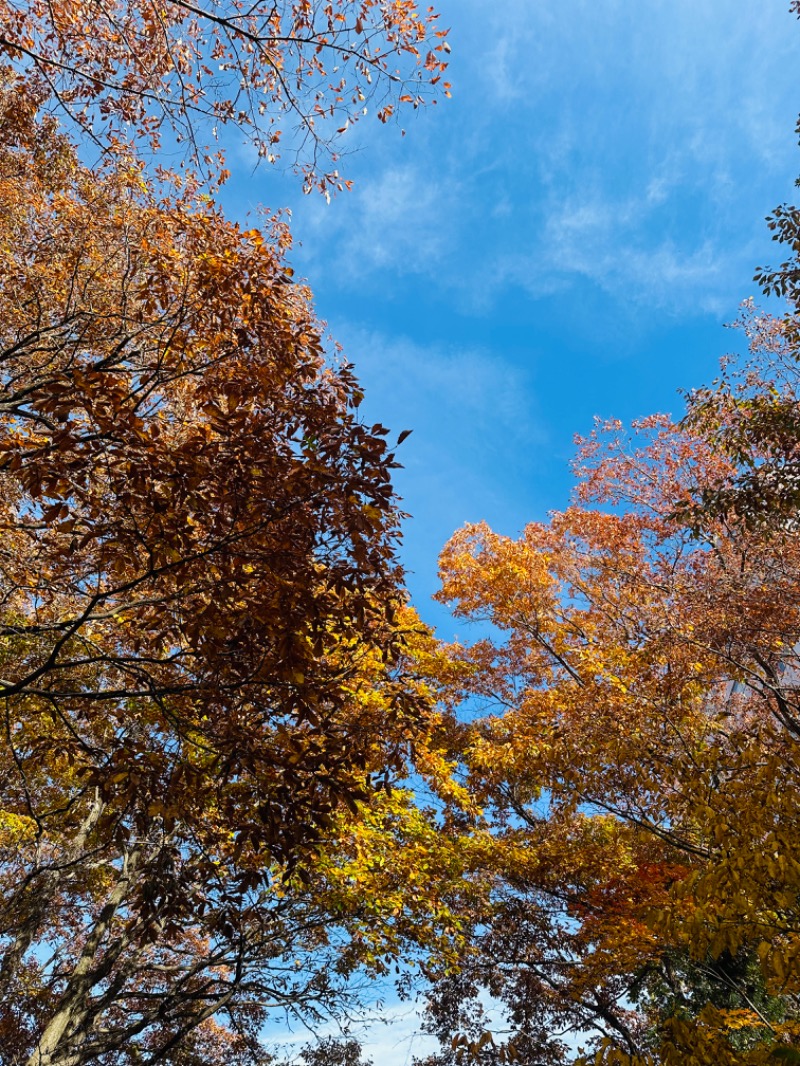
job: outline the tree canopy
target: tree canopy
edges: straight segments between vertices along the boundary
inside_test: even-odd
[[[482,874],[490,887],[487,908],[473,915],[472,954],[459,974],[443,976],[434,992],[429,1025],[443,1037],[461,1036],[444,1061],[469,1049],[484,1061],[494,1061],[498,1047],[475,1040],[490,1029],[482,1003],[488,995],[504,1008],[504,1056],[529,1063],[585,1061],[576,1044],[596,1063],[764,1064],[797,1046],[800,1036],[797,744],[800,733],[800,632],[796,517],[754,523],[742,507],[723,509],[719,501],[746,500],[751,472],[768,470],[776,440],[759,447],[763,414],[796,411],[800,378],[788,323],[751,313],[746,320],[754,356],[739,376],[730,368],[717,387],[691,395],[682,424],[657,415],[626,429],[619,423],[600,424],[579,450],[575,502],[548,522],[530,524],[519,539],[498,535],[485,525],[469,526],[454,535],[441,556],[442,598],[462,617],[490,624],[492,635],[447,653],[460,669],[450,675],[451,701],[468,700],[483,711],[461,734],[459,761],[492,840]]]
[[[399,516],[390,478],[394,460],[383,427],[359,420],[360,390],[349,365],[327,358],[305,289],[291,282],[281,254],[288,237],[279,225],[268,235],[228,222],[207,198],[156,195],[139,166],[115,158],[93,171],[12,76],[0,97],[0,374],[0,582],[0,693],[4,713],[0,757],[0,1057],[9,1064],[135,1063],[260,1060],[258,1029],[268,1009],[333,1011],[348,995],[343,978],[361,965],[381,968],[405,935],[451,939],[447,917],[429,906],[430,892],[387,909],[363,895],[358,855],[369,839],[374,854],[400,838],[432,838],[433,828],[402,790],[382,801],[375,788],[403,776],[414,752],[437,775],[432,736],[440,726],[426,694],[401,667],[405,644],[422,628],[407,611],[395,551]],[[363,811],[384,829],[358,837]],[[362,929],[367,906],[374,928]]]
[[[224,169],[223,157],[214,147],[220,128],[230,125],[251,141],[259,157],[273,161],[285,151],[302,172],[306,187],[342,187],[333,145],[347,127],[373,107],[379,120],[385,123],[398,106],[418,106],[450,89],[443,79],[449,48],[433,7],[421,12],[413,0],[333,0],[318,4],[303,0],[210,0],[202,3],[180,0],[5,0],[0,5],[0,56],[24,81],[26,90],[105,151],[132,146],[157,152],[167,134],[167,144],[181,143],[192,166],[219,176]]]

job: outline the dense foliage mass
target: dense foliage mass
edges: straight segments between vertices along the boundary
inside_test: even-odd
[[[797,531],[797,414],[800,398],[796,319],[778,320],[747,310],[743,324],[751,339],[751,359],[741,372],[729,366],[715,387],[691,395],[683,423],[658,416],[642,420],[628,434],[619,423],[599,425],[581,447],[574,504],[545,524],[530,524],[518,540],[496,534],[484,525],[466,527],[452,538],[441,559],[442,597],[462,617],[489,624],[494,635],[448,654],[460,666],[449,696],[485,710],[463,733],[459,758],[490,841],[480,876],[486,879],[488,907],[475,911],[466,965],[436,983],[428,1022],[446,1046],[437,1063],[461,1059],[467,1051],[486,1063],[504,1057],[530,1063],[586,1061],[678,1066],[792,1061],[800,1041],[800,811],[798,796],[800,721],[800,560]],[[499,1052],[488,1019],[499,1011],[504,1020]]]
[[[397,671],[402,629],[399,575],[393,554],[397,517],[389,476],[393,460],[381,427],[366,428],[357,418],[358,389],[349,369],[327,364],[305,292],[285,277],[280,252],[256,231],[241,231],[203,202],[155,199],[135,167],[90,172],[12,82],[0,98],[0,345],[0,525],[0,692],[4,714],[0,758],[0,983],[0,1056],[7,1063],[160,1062],[206,1019],[225,1007],[239,1033],[252,1036],[267,1003],[324,1002],[331,914],[324,895],[280,886],[300,863],[307,884],[323,878],[319,848],[325,835],[344,833],[342,814],[370,798],[372,779],[396,776],[431,716],[426,703]],[[313,960],[298,974],[286,956]]]
[[[627,1064],[631,1066],[757,1066],[800,1061],[800,762],[800,552],[800,210],[784,204],[768,222],[788,258],[776,268],[759,268],[757,281],[789,304],[782,319],[746,306],[739,325],[748,338],[749,356],[724,360],[720,380],[689,395],[681,422],[657,415],[633,424],[603,423],[580,446],[572,505],[513,539],[478,523],[456,533],[441,555],[441,600],[488,633],[471,646],[444,649],[432,672],[443,680],[444,705],[469,711],[452,754],[470,801],[482,810],[471,831],[484,850],[472,877],[485,888],[462,930],[466,944],[459,969],[435,975],[426,1024],[443,1046],[428,1064],[486,1062]]]
[[[306,289],[291,282],[285,227],[246,230],[225,220],[191,167],[204,162],[220,180],[222,161],[203,150],[204,119],[235,122],[276,155],[278,114],[291,111],[313,143],[305,180],[329,181],[314,169],[324,121],[363,103],[368,81],[386,93],[382,117],[408,98],[393,59],[404,56],[435,84],[444,64],[419,52],[436,16],[418,16],[413,4],[207,5],[170,4],[8,4],[0,9],[0,466],[0,698],[0,1062],[11,1064],[263,1062],[262,1023],[274,1009],[312,1021],[345,1009],[354,998],[354,971],[384,973],[401,948],[449,950],[454,926],[426,884],[428,865],[386,864],[386,849],[435,854],[442,838],[406,791],[384,792],[415,757],[432,784],[447,768],[435,751],[440,722],[426,691],[400,664],[408,641],[429,639],[406,607],[395,552],[399,517],[390,478],[394,461],[382,426],[365,426],[357,414],[362,394],[348,364],[327,358]],[[149,172],[136,151],[157,148],[164,130],[190,140],[185,177]],[[329,57],[354,73],[346,102],[324,67]],[[87,167],[86,137],[103,149],[103,163]]]

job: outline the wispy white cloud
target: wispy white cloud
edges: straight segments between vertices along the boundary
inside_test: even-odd
[[[650,309],[667,306],[677,310],[692,306],[711,311],[724,310],[729,260],[718,240],[701,232],[679,242],[670,234],[654,240],[649,226],[652,213],[663,205],[667,197],[666,180],[644,190],[642,194],[619,202],[596,195],[590,200],[572,199],[550,203],[544,213],[540,239],[534,248],[497,261],[495,273],[495,285],[516,284],[535,294],[566,287],[576,277],[588,279],[600,289],[633,305],[646,304]],[[753,249],[739,247],[736,256],[737,261]]]
[[[375,1005],[359,1020],[349,1025],[346,1035],[359,1041],[363,1049],[363,1057],[378,1066],[409,1066],[414,1057],[423,1057],[437,1049],[436,1041],[422,1031],[422,1013],[417,1001],[398,1002],[393,994],[388,1005]],[[293,1060],[305,1045],[328,1037],[341,1038],[345,1033],[334,1023],[318,1026],[313,1035],[305,1030],[290,1031],[281,1025],[274,1034],[267,1034],[272,1049],[278,1059]]]
[[[298,229],[305,245],[299,261],[312,278],[324,269],[340,288],[391,286],[393,278],[424,278],[462,313],[490,313],[504,286],[517,285],[528,298],[589,280],[625,304],[657,306],[671,313],[729,308],[737,302],[765,243],[762,215],[791,191],[792,170],[799,167],[792,130],[800,99],[793,90],[800,53],[800,30],[781,6],[758,0],[651,0],[646,6],[578,0],[556,5],[513,0],[489,6],[482,0],[445,0],[445,20],[453,24],[455,101],[413,129],[400,148],[370,147],[358,161],[357,190],[327,208],[321,201],[298,204]]]
[[[365,1057],[371,1059],[376,1066],[408,1066],[414,1058],[423,1058],[436,1050],[437,1044],[435,1040],[421,1031],[422,1018],[418,1008],[413,1005],[401,1004],[386,1010],[378,1021],[370,1026],[362,1038]]]
[[[447,200],[458,193],[454,187],[446,194],[445,186],[418,164],[392,164],[357,186],[353,192],[328,206],[320,199],[303,206],[304,265],[312,272],[320,259],[334,260],[339,276],[356,283],[377,271],[384,277],[401,274],[428,275],[435,273],[453,231],[447,224],[452,221],[446,208]]]
[[[491,452],[495,435],[506,441],[541,439],[541,433],[529,401],[530,384],[528,372],[497,352],[454,345],[423,345],[401,336],[395,337],[339,322],[338,334],[347,353],[369,385],[368,395],[373,405],[386,412],[385,418],[398,430],[406,428],[404,419],[413,418],[418,439],[430,429],[432,437],[438,435],[444,426],[449,426],[454,434],[455,454],[472,458],[473,454]]]

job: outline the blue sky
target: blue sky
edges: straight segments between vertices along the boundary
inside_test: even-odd
[[[723,328],[744,298],[755,294],[753,268],[778,256],[763,217],[792,193],[800,162],[794,129],[800,107],[800,24],[788,13],[786,0],[553,0],[445,0],[438,6],[451,29],[453,100],[404,119],[407,135],[367,118],[345,135],[342,168],[356,188],[326,204],[320,196],[302,197],[295,179],[263,168],[252,173],[245,154],[233,162],[237,173],[227,192],[227,209],[238,216],[257,203],[293,209],[294,269],[311,283],[319,312],[356,366],[366,388],[366,417],[414,434],[402,445],[398,486],[409,512],[404,553],[413,597],[422,614],[450,638],[456,625],[432,603],[437,554],[449,534],[465,522],[484,519],[507,534],[567,502],[573,434],[589,430],[593,415],[631,417],[657,410],[679,410],[676,390],[707,382],[737,338]]]
[[[682,406],[676,391],[712,380],[720,357],[738,342],[725,328],[743,299],[758,294],[752,280],[755,267],[778,258],[763,219],[778,202],[793,198],[800,160],[794,129],[800,107],[800,24],[787,13],[788,0],[500,0],[442,0],[443,21],[451,27],[453,100],[406,120],[407,136],[368,120],[347,132],[342,170],[357,184],[329,206],[319,196],[303,197],[292,177],[262,168],[252,175],[246,152],[233,161],[237,174],[227,190],[227,209],[239,217],[256,204],[292,208],[296,272],[310,281],[320,314],[356,365],[366,388],[366,417],[414,434],[402,445],[398,486],[411,517],[406,526],[404,555],[415,604],[446,639],[458,632],[458,625],[429,599],[436,586],[436,556],[448,536],[466,521],[485,520],[510,535],[568,501],[573,434],[588,431],[594,415],[627,418]],[[413,1012],[392,1007],[393,1026],[372,1028],[366,1047],[380,1066],[402,1066],[422,1049]]]

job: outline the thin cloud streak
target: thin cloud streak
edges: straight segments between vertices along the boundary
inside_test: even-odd
[[[653,305],[679,315],[694,307],[714,313],[737,302],[754,266],[749,257],[763,236],[762,216],[786,195],[797,163],[791,130],[800,101],[789,103],[800,52],[800,36],[780,5],[652,0],[645,11],[625,3],[597,4],[576,0],[558,8],[512,0],[490,10],[476,0],[462,0],[444,15],[453,23],[455,100],[414,125],[400,146],[383,139],[359,158],[356,191],[330,206],[306,200],[295,205],[295,226],[304,244],[297,263],[313,280],[325,270],[342,290],[358,286],[367,292],[393,278],[424,278],[462,313],[490,314],[506,285],[519,285],[529,297],[592,280],[617,300]]]

